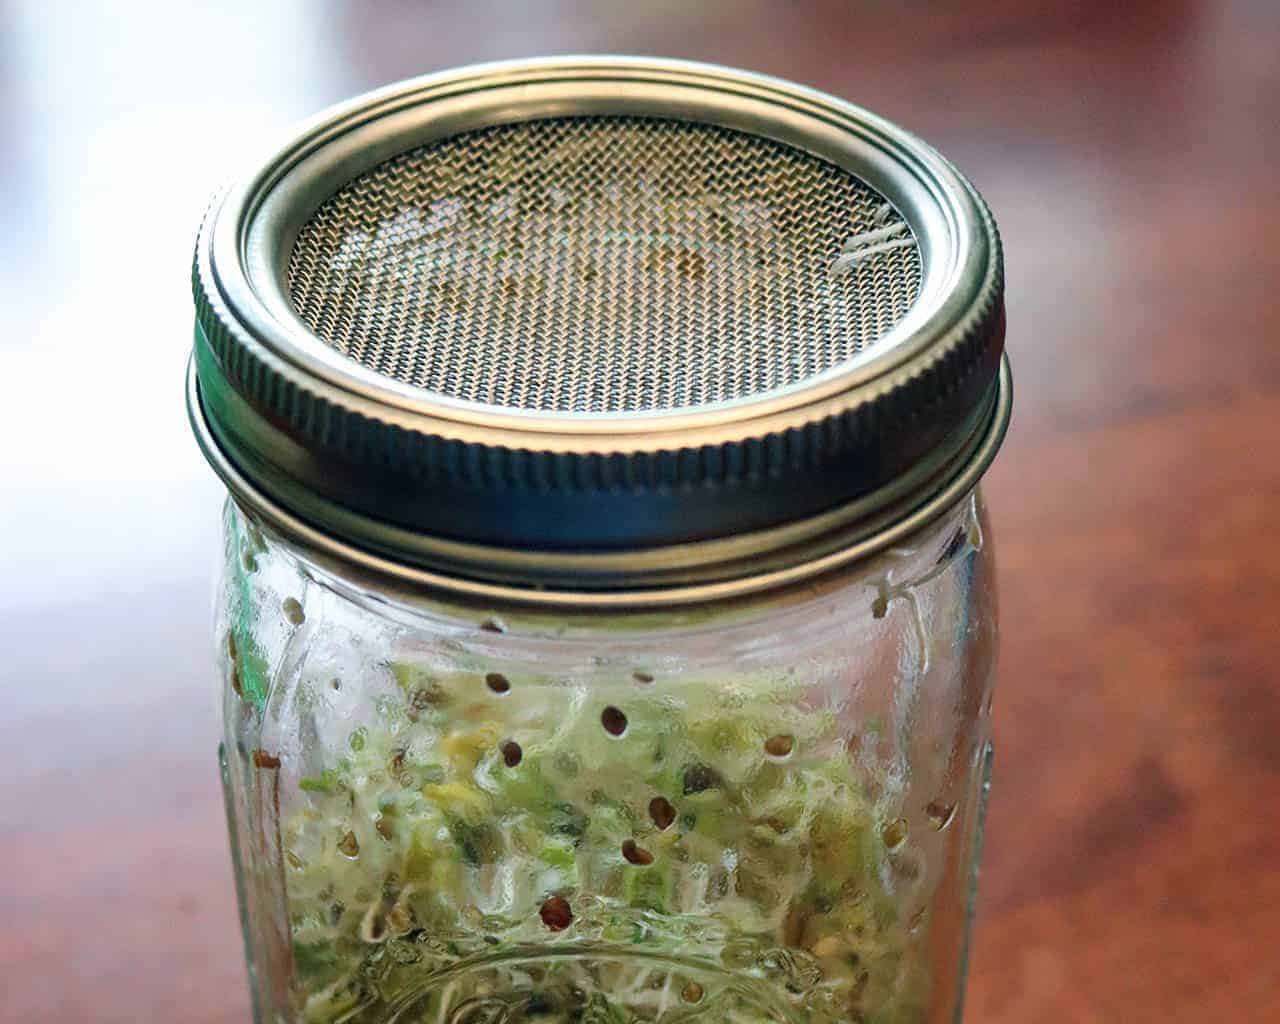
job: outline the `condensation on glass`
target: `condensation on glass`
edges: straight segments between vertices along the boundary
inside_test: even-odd
[[[255,175],[214,202],[196,256],[197,342],[188,392],[197,439],[228,487],[215,633],[224,738],[219,753],[255,1011],[261,1024],[755,1022],[947,1023],[959,1019],[990,754],[988,736],[997,630],[991,534],[976,483],[1002,440],[1009,408],[998,237],[977,193],[925,144],[839,100],[773,80],[695,64],[598,58],[488,66],[419,80],[359,100],[314,122]]]

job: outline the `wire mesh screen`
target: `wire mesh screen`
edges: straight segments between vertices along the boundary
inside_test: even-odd
[[[565,117],[502,125],[464,133],[400,154],[360,176],[323,204],[298,235],[287,271],[291,299],[304,322],[330,346],[382,375],[442,395],[506,408],[579,413],[621,413],[689,408],[758,394],[803,381],[869,348],[903,317],[919,291],[920,252],[905,221],[880,195],[848,172],[822,159],[772,140],[712,125],[633,117]]]

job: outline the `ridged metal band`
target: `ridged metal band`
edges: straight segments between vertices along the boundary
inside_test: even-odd
[[[999,384],[1004,325],[1001,253],[993,219],[973,188],[933,149],[881,119],[831,97],[769,78],[683,62],[606,58],[567,58],[477,67],[394,86],[323,115],[264,163],[261,172],[217,198],[199,235],[193,274],[196,308],[194,410],[216,469],[324,533],[408,565],[522,586],[576,586],[614,590],[666,584],[641,566],[660,561],[682,584],[752,572],[751,562],[790,527],[854,508],[870,523],[911,494],[919,508],[926,488],[964,472],[959,464],[1003,432],[1008,403]],[[285,277],[290,249],[303,223],[342,185],[384,159],[426,142],[491,124],[577,114],[673,117],[750,132],[806,150],[855,174],[894,203],[916,235],[924,268],[920,297],[904,319],[865,353],[800,384],[737,400],[649,414],[545,413],[491,407],[422,391],[379,375],[342,356],[309,332],[289,302]],[[751,536],[752,557],[721,558],[713,552]]]

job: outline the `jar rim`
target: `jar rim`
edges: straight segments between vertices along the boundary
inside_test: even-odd
[[[922,531],[972,494],[1001,446],[1012,415],[1012,377],[1005,358],[976,443],[958,460],[900,493],[873,518],[858,504],[790,526],[783,535],[731,539],[733,558],[718,557],[702,544],[578,556],[585,564],[559,576],[560,586],[546,583],[548,566],[563,555],[444,543],[433,551],[434,538],[419,537],[428,546],[409,561],[395,544],[380,550],[372,540],[357,544],[293,511],[259,488],[224,451],[204,414],[194,364],[188,366],[186,395],[188,415],[198,446],[235,501],[262,518],[270,527],[307,554],[338,566],[350,566],[391,585],[440,594],[449,599],[535,608],[592,611],[653,610],[749,598],[815,581],[864,562]],[[595,588],[563,585],[585,577],[599,582]],[[376,534],[385,527],[376,521],[364,524]],[[682,564],[681,554],[695,557],[697,565]]]

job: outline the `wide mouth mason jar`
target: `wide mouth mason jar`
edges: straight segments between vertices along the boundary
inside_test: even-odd
[[[196,337],[186,396],[199,445],[229,489],[215,637],[225,735],[220,755],[256,1019],[261,1022],[512,1024],[519,1022],[939,1022],[959,1019],[989,758],[988,730],[996,631],[991,536],[976,487],[1009,422],[1001,253],[992,217],[972,187],[928,145],[857,106],[780,80],[680,61],[573,57],[474,67],[392,86],[321,115],[215,200],[200,232],[195,260]]]

